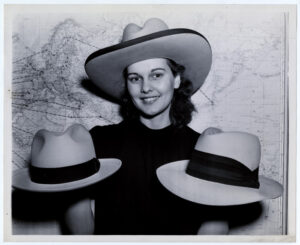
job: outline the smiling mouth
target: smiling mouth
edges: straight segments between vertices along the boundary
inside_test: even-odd
[[[145,104],[151,104],[155,102],[159,97],[160,96],[150,96],[152,97],[147,97],[141,98],[141,101]]]

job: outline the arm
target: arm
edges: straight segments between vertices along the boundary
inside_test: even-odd
[[[83,199],[71,204],[66,210],[64,214],[64,222],[71,234],[81,234],[90,235],[94,233],[94,218],[91,206],[91,199],[87,198]]]
[[[198,231],[197,235],[228,235],[229,231],[229,228],[228,221],[224,220],[210,220],[202,223]]]

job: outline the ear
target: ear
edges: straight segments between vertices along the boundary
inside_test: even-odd
[[[175,79],[174,80],[174,89],[178,89],[181,83],[181,79],[180,75],[176,75]]]

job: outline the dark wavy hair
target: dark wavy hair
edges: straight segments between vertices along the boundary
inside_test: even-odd
[[[170,115],[170,119],[172,124],[177,127],[182,127],[188,124],[192,119],[192,113],[196,110],[194,105],[191,100],[191,97],[193,93],[193,86],[191,82],[187,79],[184,76],[185,67],[173,61],[174,60],[167,59],[167,63],[169,66],[174,76],[180,75],[181,81],[179,88],[175,89],[173,97],[171,102]],[[130,97],[128,90],[126,89],[124,94],[122,98],[121,110],[120,110],[122,117],[126,120],[134,120],[139,119],[140,113],[133,103]],[[124,79],[126,82],[127,72],[127,68],[123,72]]]

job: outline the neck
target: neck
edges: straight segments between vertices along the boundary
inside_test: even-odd
[[[170,118],[169,113],[165,113],[151,118],[147,118],[147,117],[140,116],[140,121],[146,126],[151,129],[161,129],[166,127],[170,125],[171,123],[171,122]]]

